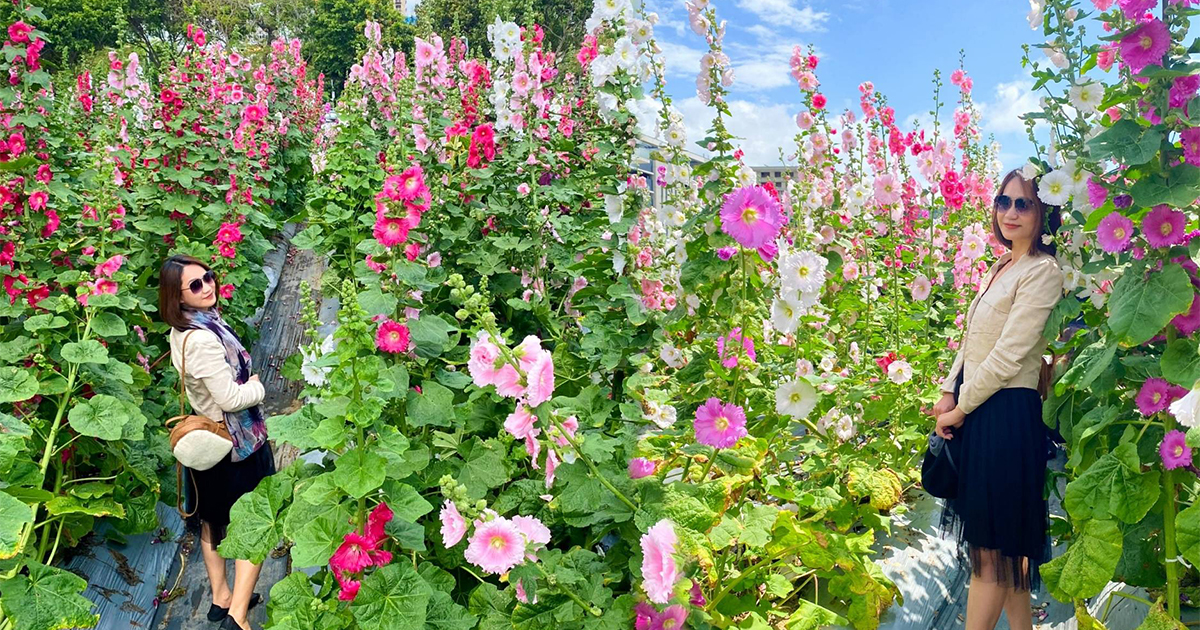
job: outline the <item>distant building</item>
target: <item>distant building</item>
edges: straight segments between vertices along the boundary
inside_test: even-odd
[[[795,168],[791,166],[754,166],[753,169],[757,176],[758,184],[763,184],[770,181],[781,193],[785,188],[787,177],[794,175]]]
[[[656,138],[639,133],[631,166],[634,172],[642,175],[646,178],[648,188],[651,193],[653,206],[659,207],[665,202],[665,192],[657,184],[657,169],[660,164],[666,164],[652,158],[652,153],[664,148],[664,144]],[[689,158],[692,166],[697,165],[705,161],[703,157],[683,149],[684,154]]]
[[[393,0],[394,9],[402,15],[405,15],[407,12],[407,0]]]

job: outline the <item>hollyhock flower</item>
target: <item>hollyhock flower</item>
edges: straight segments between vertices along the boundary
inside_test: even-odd
[[[805,251],[788,253],[779,261],[779,270],[781,278],[781,283],[785,288],[790,289],[803,293],[812,293],[820,290],[824,282],[828,260],[812,251]]]
[[[878,203],[882,205],[888,205],[896,203],[900,201],[902,189],[899,183],[894,175],[890,173],[885,173],[874,178],[874,188],[875,198]]]
[[[1064,167],[1050,172],[1040,178],[1038,185],[1038,198],[1047,205],[1060,206],[1064,204],[1070,199],[1073,187],[1071,174],[1067,172]]]
[[[535,407],[547,401],[552,397],[555,384],[554,371],[552,358],[549,352],[541,351],[538,359],[530,369],[527,375],[528,387],[526,393],[528,404]]]
[[[1119,41],[1122,62],[1129,67],[1134,74],[1140,73],[1144,68],[1150,65],[1156,65],[1161,66],[1163,56],[1170,44],[1170,34],[1166,25],[1160,20],[1156,18],[1142,24]]]
[[[630,460],[628,466],[628,473],[631,479],[638,479],[653,475],[657,470],[659,462],[639,457],[635,457]]]
[[[15,44],[23,44],[30,42],[29,35],[34,28],[30,25],[20,20],[9,25],[8,30],[9,39]]]
[[[727,196],[720,211],[721,225],[723,231],[744,247],[748,249],[756,249],[773,241],[778,234],[783,223],[779,204],[759,186],[747,186],[734,191]]]
[[[398,179],[395,190],[396,199],[407,201],[413,201],[419,199],[427,190],[424,178],[423,168],[419,165],[413,165],[406,169],[399,175],[394,177]]]
[[[359,572],[370,566],[387,564],[391,559],[391,554],[376,548],[377,543],[364,536],[354,532],[345,534],[343,542],[333,554],[329,562],[331,568],[335,571],[346,573],[354,573]]]
[[[1186,434],[1178,430],[1172,430],[1165,435],[1160,446],[1159,452],[1165,469],[1170,470],[1187,467],[1192,464],[1192,450],[1186,443]]]
[[[33,210],[41,211],[45,209],[48,199],[48,195],[46,191],[42,190],[38,190],[30,194],[28,201],[29,207]]]
[[[48,210],[44,213],[46,218],[46,223],[42,230],[41,235],[44,238],[48,238],[54,234],[58,229],[60,225],[60,219],[56,211],[52,210]]]
[[[468,545],[464,553],[465,559],[489,574],[501,574],[506,573],[524,560],[526,544],[524,536],[518,527],[511,521],[502,517],[497,517],[490,521],[477,524],[474,532],[468,541]]]
[[[240,226],[235,223],[230,223],[226,222],[221,225],[214,240],[219,243],[236,243],[241,242],[244,238],[240,230]]]
[[[1142,231],[1150,246],[1158,248],[1175,246],[1182,243],[1185,235],[1186,217],[1183,213],[1164,204],[1154,207],[1143,220]]]
[[[782,381],[775,394],[776,410],[779,414],[802,420],[807,418],[815,407],[819,399],[815,388],[806,380],[802,378],[794,378]]]
[[[1194,428],[1200,425],[1200,390],[1191,390],[1187,394],[1170,404],[1168,408],[1170,412],[1183,427]]]
[[[504,428],[517,439],[524,440],[534,435],[536,418],[530,413],[529,409],[526,405],[518,403],[514,412],[509,415],[504,423]]]
[[[1145,416],[1150,416],[1165,410],[1169,407],[1170,403],[1182,397],[1187,394],[1187,389],[1171,384],[1163,378],[1153,377],[1146,380],[1136,397],[1135,401],[1140,412]]]
[[[1200,328],[1200,294],[1196,294],[1188,311],[1175,316],[1171,321],[1171,323],[1181,335],[1189,336]]]
[[[737,248],[734,246],[728,246],[717,249],[718,258],[723,261],[727,261],[731,259],[737,252]]]
[[[904,360],[896,360],[889,363],[886,369],[889,380],[898,384],[902,384],[911,380],[913,374],[913,370],[910,364]]]
[[[366,537],[370,540],[377,546],[387,538],[385,531],[386,524],[391,521],[394,516],[393,512],[385,502],[379,502],[368,515],[365,531]]]
[[[1175,78],[1169,91],[1169,107],[1181,108],[1185,107],[1190,100],[1200,89],[1200,75],[1188,75]]]
[[[470,358],[468,362],[468,370],[477,386],[482,387],[493,384],[498,372],[495,366],[500,354],[499,348],[489,340],[481,337],[475,341],[470,350]]]
[[[234,294],[235,288],[233,284],[224,284],[219,287],[218,291],[222,299],[231,299]]]
[[[1145,13],[1158,4],[1157,0],[1117,0],[1117,3],[1127,18],[1134,21],[1140,20]]]
[[[1114,211],[1102,219],[1097,228],[1097,237],[1101,248],[1108,253],[1118,253],[1128,249],[1132,241],[1134,230],[1133,222],[1119,212]]]
[[[727,448],[733,446],[738,440],[747,435],[745,414],[741,407],[731,403],[723,405],[719,399],[712,397],[707,400],[705,404],[698,407],[695,413],[694,426],[697,442],[716,448]]]
[[[505,364],[496,373],[493,383],[496,387],[497,393],[504,397],[515,398],[519,397],[525,394],[525,388],[521,383],[521,377],[518,371],[511,365]]]
[[[537,559],[533,552],[546,546],[551,541],[551,532],[540,520],[535,517],[517,515],[512,517],[511,521],[521,533],[525,540],[526,557],[531,560]]]
[[[1191,127],[1182,131],[1180,135],[1185,161],[1189,164],[1195,166],[1200,166],[1200,127]]]
[[[739,359],[739,353],[736,348],[736,344],[740,341],[743,349],[751,362],[756,361],[756,356],[753,339],[742,335],[740,327],[734,327],[727,336],[719,337],[717,341],[718,355],[721,360],[722,365],[727,368],[732,368],[737,367]],[[727,355],[726,351],[726,346],[727,341],[731,346]]]
[[[345,577],[343,573],[335,571],[335,576],[338,581],[340,589],[339,588],[338,599],[341,601],[353,601],[356,597],[360,589],[361,585],[360,581]]]
[[[542,355],[547,353],[541,346],[541,341],[537,336],[531,335],[527,335],[517,347],[513,349],[513,354],[517,359],[521,369],[528,373],[538,361],[542,359]]]
[[[650,601],[664,605],[670,600],[674,587],[680,576],[674,556],[678,539],[670,520],[663,519],[648,529],[640,540],[643,557],[642,565],[643,587]]]
[[[639,602],[634,606],[635,618],[635,630],[650,630],[652,622],[657,612],[654,606],[646,602]]]
[[[101,277],[110,278],[122,267],[124,260],[124,256],[118,254],[111,257],[98,265],[94,272],[94,277]]]
[[[1087,193],[1089,202],[1093,209],[1099,208],[1107,200],[1108,192],[1104,186],[1093,178],[1090,177],[1087,182]]]
[[[812,96],[812,104],[813,108],[819,110],[824,109],[827,103],[826,97],[823,94],[817,93]]]
[[[373,231],[373,236],[379,243],[385,247],[392,247],[404,243],[407,239],[409,227],[406,221],[402,219],[387,217],[378,217],[375,223]]]
[[[687,610],[684,606],[677,604],[667,607],[662,612],[654,611],[652,606],[645,605],[647,611],[644,623],[640,621],[642,613],[637,613],[635,621],[635,630],[682,630],[685,626],[687,615]]]
[[[379,350],[389,353],[397,354],[406,352],[410,344],[410,332],[406,326],[398,322],[386,319],[379,325],[376,336],[376,345]]]
[[[932,285],[929,279],[922,274],[914,278],[910,286],[910,289],[913,300],[918,301],[923,301],[927,299],[931,293]]]
[[[448,548],[453,547],[461,541],[466,532],[466,524],[465,520],[459,512],[454,502],[449,500],[445,500],[439,514],[439,518],[442,524],[440,530],[443,540],[444,546]]]

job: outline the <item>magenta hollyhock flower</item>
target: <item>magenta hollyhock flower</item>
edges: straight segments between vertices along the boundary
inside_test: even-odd
[[[1134,229],[1133,222],[1115,210],[1101,220],[1097,229],[1098,242],[1103,250],[1109,253],[1115,253],[1124,251],[1128,249],[1132,240]]]
[[[1160,446],[1159,452],[1165,469],[1170,470],[1186,467],[1192,464],[1192,450],[1186,443],[1186,434],[1178,430],[1172,430],[1165,435]]]
[[[356,597],[361,586],[361,582],[347,577],[342,572],[334,570],[334,573],[340,587],[338,597],[339,601],[353,601]]]
[[[746,249],[756,249],[773,241],[778,234],[783,224],[779,203],[772,198],[765,190],[758,186],[749,186],[735,190],[728,195],[720,211],[722,230]]]
[[[513,413],[508,416],[504,423],[505,430],[518,439],[523,440],[528,438],[533,433],[535,426],[535,419],[526,405],[518,403]]]
[[[1157,0],[1118,0],[1117,3],[1127,18],[1134,21],[1140,20],[1143,15],[1153,7],[1157,7]]]
[[[764,262],[769,263],[778,255],[778,247],[773,243],[769,243],[758,248],[758,253],[760,257]]]
[[[355,532],[345,534],[343,542],[333,554],[330,559],[329,563],[332,570],[347,573],[356,573],[376,564],[375,559],[386,557],[384,564],[391,559],[391,554],[384,551],[377,550],[375,543],[364,536]],[[382,557],[378,554],[387,554]]]
[[[502,517],[498,517],[490,521],[477,524],[475,531],[468,542],[468,546],[464,553],[465,559],[480,568],[486,573],[503,574],[522,562],[525,555],[525,539],[519,528],[509,520]]]
[[[717,254],[720,260],[727,261],[731,259],[737,252],[737,248],[733,246],[729,246],[717,249]]]
[[[734,327],[727,336],[719,337],[717,341],[718,355],[723,366],[727,368],[735,368],[738,364],[739,353],[736,347],[739,341],[747,356],[752,362],[757,361],[753,339],[742,336],[740,327]],[[729,348],[726,354],[727,343]]]
[[[675,584],[679,578],[678,568],[674,556],[678,539],[670,520],[663,519],[650,528],[640,539],[643,556],[642,567],[643,587],[650,601],[660,604],[665,604],[670,600]]]
[[[652,605],[646,602],[638,602],[635,606],[634,610],[635,614],[635,630],[649,630],[657,611]]]
[[[406,352],[409,347],[411,338],[408,328],[402,324],[386,318],[379,326],[375,339],[377,348],[384,352],[396,354]]]
[[[740,406],[733,404],[723,404],[716,397],[712,397],[697,409],[695,414],[694,427],[697,441],[703,444],[717,448],[727,448],[733,446],[738,440],[747,435],[745,414]]]
[[[685,627],[685,623],[687,618],[687,611],[684,606],[677,604],[668,607],[662,611],[655,614],[650,623],[649,630],[681,630]]]
[[[97,266],[94,273],[95,277],[100,277],[111,278],[121,267],[125,259],[123,255],[117,254],[104,261]]]
[[[221,243],[234,243],[241,242],[244,238],[240,230],[240,226],[235,223],[227,223],[222,224],[219,228],[214,241]]]
[[[631,479],[638,479],[653,475],[656,471],[658,466],[658,462],[639,457],[635,457],[630,460],[628,466],[628,473]]]
[[[547,401],[552,397],[555,385],[555,378],[552,357],[549,352],[541,351],[538,359],[529,370],[527,375],[528,387],[526,391],[527,401],[530,406],[537,406]]]
[[[496,363],[500,356],[500,349],[488,339],[481,337],[475,341],[471,348],[468,364],[468,370],[477,386],[482,387],[493,384],[496,378],[498,371],[496,367]]]
[[[384,501],[376,505],[368,515],[365,531],[366,536],[373,544],[377,546],[387,538],[385,531],[386,524],[392,520],[394,513]]]
[[[1093,209],[1101,207],[1107,199],[1108,193],[1107,189],[1093,177],[1089,177],[1087,184],[1087,192],[1089,202]]]
[[[235,288],[233,284],[224,284],[219,287],[218,292],[222,299],[231,299],[234,294]]]
[[[1135,401],[1140,412],[1145,416],[1150,416],[1167,409],[1171,402],[1186,395],[1187,389],[1172,384],[1161,378],[1153,377],[1146,380],[1136,397]]]
[[[1185,107],[1190,100],[1200,89],[1200,75],[1188,75],[1175,78],[1169,92],[1169,107],[1180,108]]]
[[[1186,217],[1182,212],[1163,204],[1154,207],[1146,216],[1143,221],[1142,231],[1149,245],[1157,248],[1170,247],[1182,243],[1185,235]]]
[[[413,165],[401,173],[398,177],[396,192],[397,196],[395,198],[406,201],[415,201],[422,197],[427,191],[423,171],[421,165]]]
[[[1129,67],[1134,74],[1140,73],[1144,68],[1150,65],[1162,66],[1162,58],[1170,44],[1170,34],[1166,25],[1160,20],[1156,18],[1143,24],[1120,40],[1120,50],[1123,63]]]
[[[707,605],[707,601],[701,589],[700,582],[698,581],[693,581],[693,584],[689,592],[689,603],[694,606],[699,607],[703,607]]]
[[[391,247],[399,245],[403,243],[407,240],[409,228],[408,222],[404,219],[383,216],[377,218],[373,230],[373,236],[379,243],[385,247]]]
[[[1181,131],[1181,142],[1185,160],[1189,164],[1195,166],[1200,166],[1200,127],[1192,127]]]
[[[1200,294],[1196,294],[1188,311],[1175,316],[1171,321],[1171,323],[1181,335],[1189,336],[1200,328]]]
[[[445,500],[439,514],[439,518],[442,524],[440,530],[445,547],[450,548],[457,544],[461,541],[466,532],[466,524],[465,520],[461,515],[453,501]]]

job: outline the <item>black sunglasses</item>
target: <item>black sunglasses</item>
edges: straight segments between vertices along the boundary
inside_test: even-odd
[[[205,284],[211,284],[215,283],[215,275],[212,270],[208,270],[201,278],[194,279],[188,284],[188,288],[193,294],[198,295],[202,292]]]
[[[1001,212],[1007,212],[1014,204],[1019,214],[1024,214],[1033,210],[1033,205],[1032,200],[1021,197],[1014,199],[1006,195],[997,195],[994,200],[994,210]]]

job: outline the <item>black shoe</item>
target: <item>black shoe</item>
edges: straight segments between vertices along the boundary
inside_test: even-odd
[[[230,616],[227,615],[222,621],[220,627],[219,625],[219,630],[242,630],[241,626]]]
[[[212,622],[220,622],[228,616],[229,609],[225,607],[221,607],[213,604],[207,614],[208,620]],[[248,610],[252,609],[261,602],[261,596],[257,593],[253,593],[248,604]],[[233,627],[237,628],[236,622]]]

